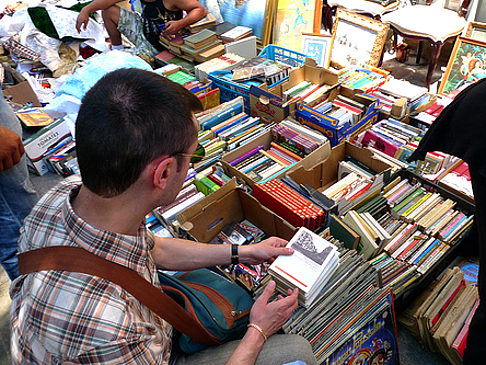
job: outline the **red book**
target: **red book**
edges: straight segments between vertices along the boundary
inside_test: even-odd
[[[476,310],[479,305],[479,299],[477,299],[461,330],[457,336],[455,340],[452,345],[452,349],[456,351],[460,356],[462,358],[463,358],[468,336],[469,327],[472,319]]]
[[[442,314],[446,309],[449,304],[454,298],[458,293],[463,286],[465,286],[465,282],[463,279],[461,282],[452,294],[444,304],[441,309],[440,309],[436,315],[432,320],[432,324],[435,325],[439,319]]]

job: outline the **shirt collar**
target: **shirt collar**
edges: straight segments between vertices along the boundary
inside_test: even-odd
[[[71,200],[78,194],[81,184],[74,186],[67,196],[62,206],[62,214],[67,233],[75,244],[98,256],[122,265],[143,274],[146,267],[146,261],[149,256],[149,251],[153,248],[154,242],[147,234],[146,228],[142,225],[138,229],[136,236],[124,235],[109,231],[96,228],[92,226],[80,218],[74,211],[71,204]]]

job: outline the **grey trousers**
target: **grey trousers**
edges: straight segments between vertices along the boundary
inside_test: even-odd
[[[302,337],[297,335],[283,335],[278,334],[270,337],[263,347],[256,361],[256,365],[281,365],[299,361],[308,365],[312,365],[317,364],[309,342]],[[225,363],[239,344],[239,340],[229,342],[225,344],[209,348],[195,354],[176,359],[175,365],[197,364],[200,365],[206,364],[214,365],[225,364]]]

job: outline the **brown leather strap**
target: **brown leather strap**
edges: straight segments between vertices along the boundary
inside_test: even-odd
[[[53,246],[24,252],[18,255],[19,265],[19,271],[20,275],[47,270],[57,270],[83,273],[103,278],[120,286],[135,297],[143,304],[170,324],[177,330],[187,335],[195,341],[208,345],[214,345],[220,343],[215,337],[201,325],[199,321],[188,313],[176,302],[166,294],[146,280],[136,272],[122,265],[109,261],[78,247],[62,246]]]

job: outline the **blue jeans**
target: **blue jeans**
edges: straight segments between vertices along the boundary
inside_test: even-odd
[[[0,262],[6,271],[11,280],[18,276],[17,249],[17,242],[19,235],[19,231],[24,219],[38,199],[38,197],[29,178],[26,162],[25,154],[21,157],[21,161],[10,169],[0,172]],[[22,129],[19,121],[5,100],[0,89],[0,124],[21,136],[22,136]]]

